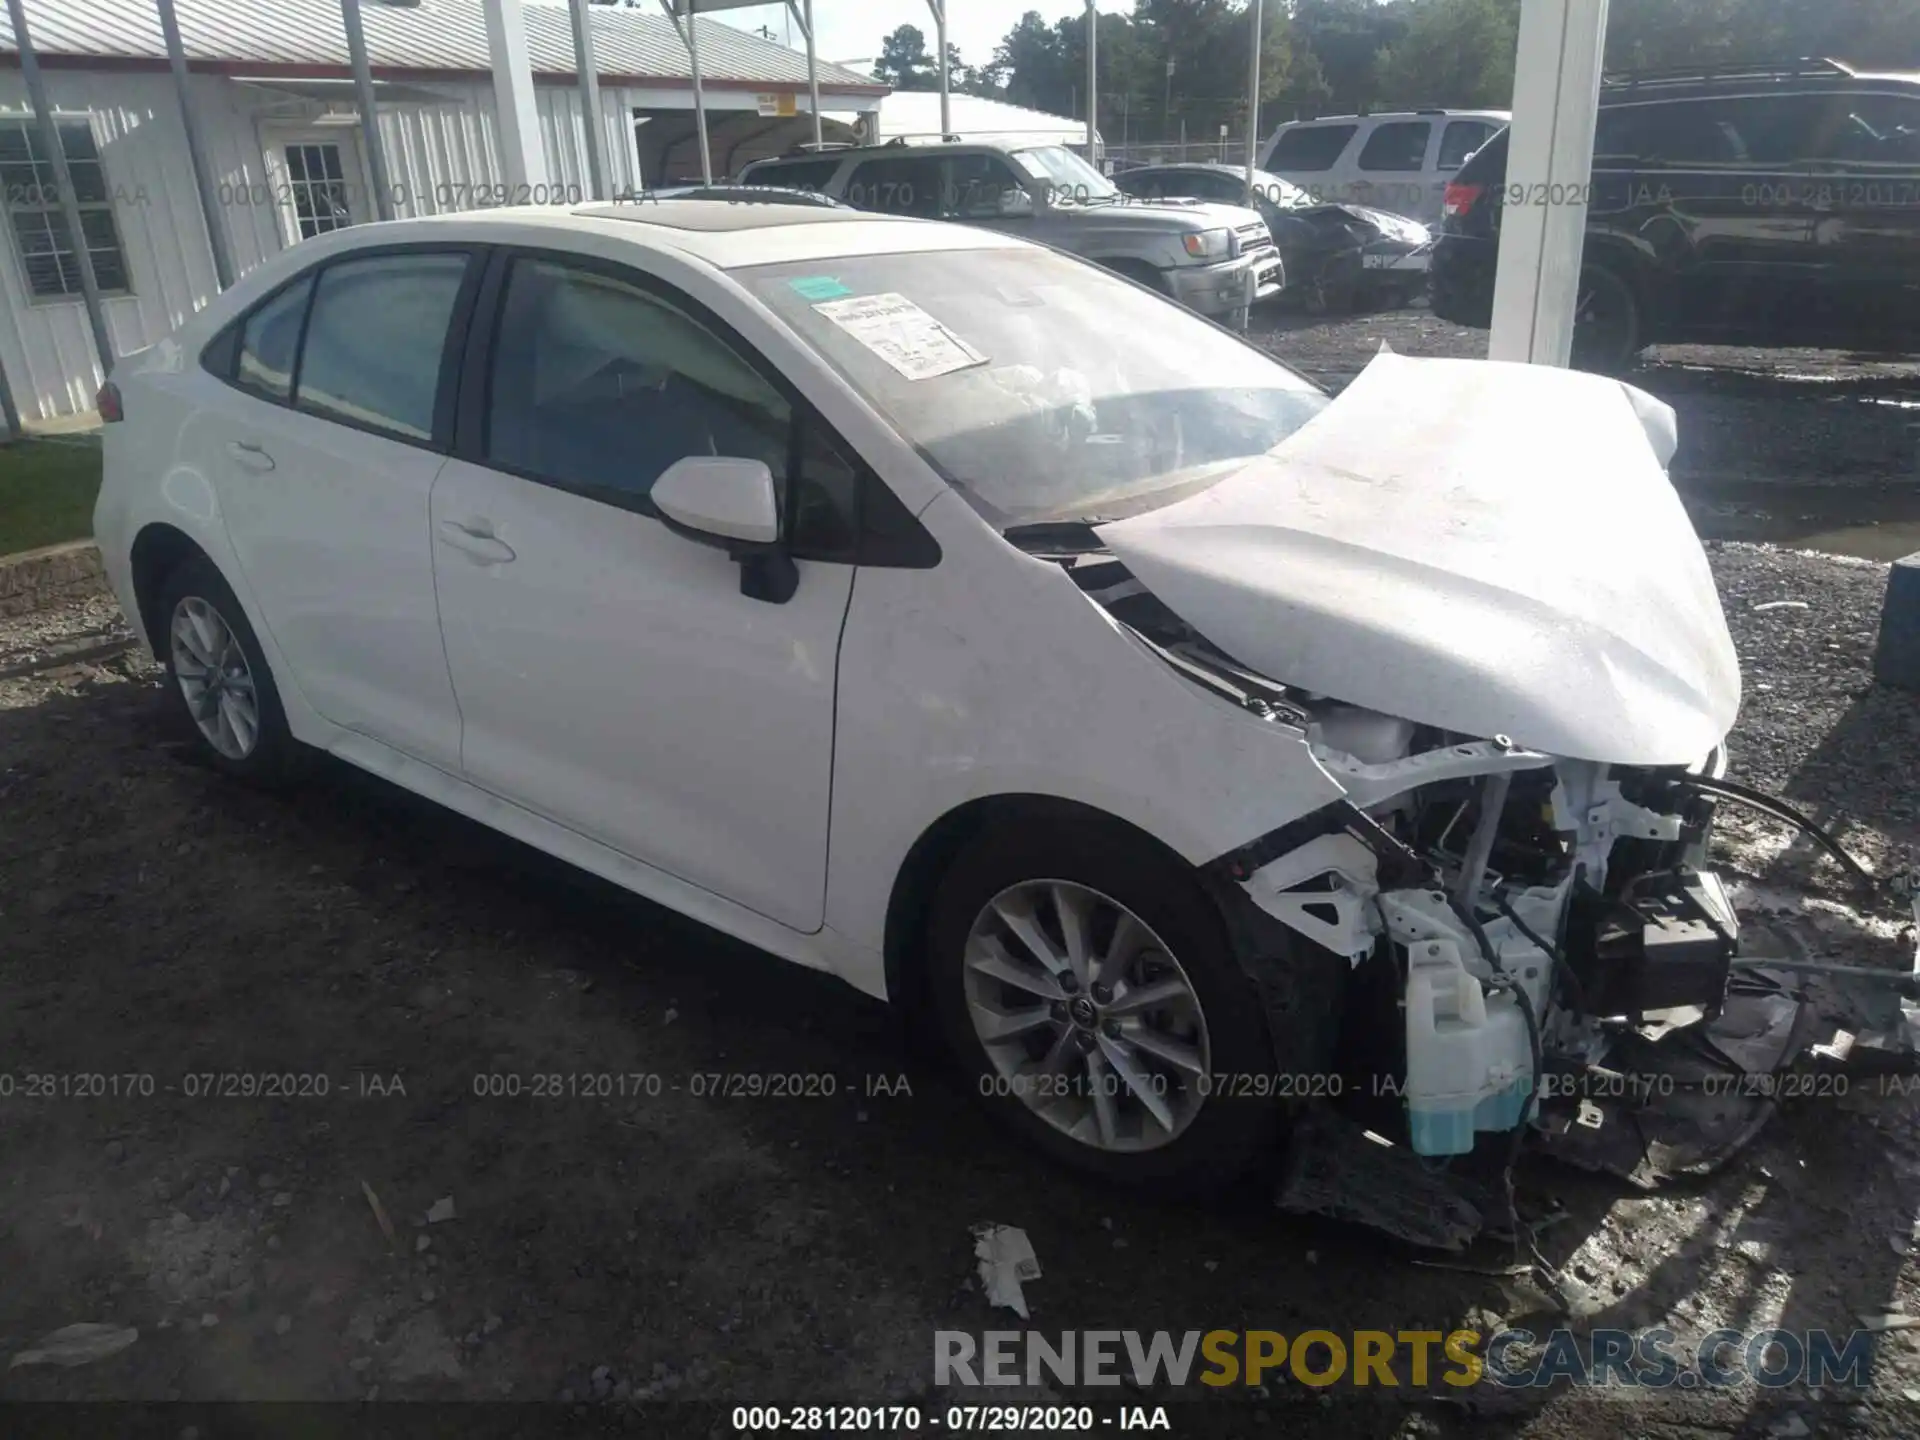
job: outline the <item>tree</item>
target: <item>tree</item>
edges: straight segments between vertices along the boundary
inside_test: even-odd
[[[1404,35],[1392,49],[1382,52],[1378,67],[1381,88],[1402,107],[1503,108],[1511,105],[1520,0],[1425,0],[1412,12]]]
[[[903,24],[883,39],[879,57],[874,67],[875,77],[900,90],[924,90],[937,88],[937,72],[922,31],[910,24]]]

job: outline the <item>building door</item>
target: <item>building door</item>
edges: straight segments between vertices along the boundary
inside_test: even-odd
[[[285,245],[375,218],[377,212],[363,163],[357,133],[346,126],[302,130],[268,129],[262,136],[273,196],[279,209],[282,240]]]

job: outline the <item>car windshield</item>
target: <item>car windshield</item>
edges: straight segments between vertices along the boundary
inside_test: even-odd
[[[1023,149],[1012,152],[1012,157],[1032,178],[1046,182],[1063,197],[1080,201],[1112,199],[1119,193],[1111,181],[1076,153],[1063,146],[1053,145]]]
[[[1203,487],[1281,443],[1328,403],[1325,394],[1266,354],[1196,316],[1083,262],[1050,251],[1023,247],[862,256],[746,268],[733,273],[837,370],[987,519],[998,526],[1111,519],[1159,507]]]

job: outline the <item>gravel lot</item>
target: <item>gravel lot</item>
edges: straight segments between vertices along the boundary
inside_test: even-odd
[[[947,1081],[904,1050],[882,1007],[557,866],[344,768],[280,799],[237,789],[197,766],[166,722],[154,668],[133,654],[12,673],[111,632],[109,600],[0,623],[0,1066],[15,1078],[0,1121],[0,1352],[78,1320],[138,1327],[132,1346],[89,1367],[0,1369],[0,1399],[501,1399],[574,1402],[571,1426],[707,1434],[723,1405],[797,1401],[945,1403],[930,1387],[934,1330],[1008,1328],[970,1284],[970,1225],[993,1220],[1027,1229],[1045,1273],[1026,1287],[1036,1328],[1446,1329],[1543,1318],[1524,1281],[1429,1266],[1362,1232],[1279,1217],[1258,1187],[1200,1208],[1145,1203],[1057,1173],[998,1139]],[[1908,1255],[1920,1209],[1920,1127],[1908,1098],[1855,1091],[1844,1100],[1792,1100],[1743,1160],[1713,1180],[1649,1198],[1546,1164],[1526,1171],[1522,1195],[1570,1212],[1541,1243],[1590,1293],[1581,1324],[1855,1329],[1859,1316],[1920,1308]],[[1710,555],[1747,673],[1734,774],[1792,796],[1879,864],[1920,854],[1920,819],[1904,769],[1920,743],[1920,700],[1872,690],[1867,672],[1884,566],[1730,542]],[[1310,1394],[1290,1386],[1175,1409],[1175,1433],[1530,1436],[1911,1435],[1920,1427],[1920,1330],[1886,1335],[1871,1394]],[[1835,897],[1837,872],[1764,825],[1727,828],[1728,865],[1754,895],[1813,885]],[[1812,949],[1898,959],[1897,931],[1817,899],[1789,920]],[[475,1076],[660,1076],[659,1094],[547,1100],[475,1094]],[[188,1076],[241,1071],[325,1077],[329,1093],[288,1099],[190,1097]],[[715,1098],[693,1077],[740,1072],[833,1076],[828,1098]],[[28,1094],[28,1076],[121,1076],[119,1095]],[[1378,320],[1406,350],[1436,322],[1417,313]],[[1292,335],[1301,365],[1334,367],[1336,346]],[[444,1197],[455,1217],[425,1223]]]

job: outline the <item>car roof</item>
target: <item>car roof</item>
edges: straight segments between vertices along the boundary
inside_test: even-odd
[[[1374,112],[1364,115],[1355,114],[1322,116],[1311,119],[1283,123],[1278,129],[1300,128],[1333,123],[1355,123],[1365,121],[1401,121],[1440,118],[1466,118],[1492,120],[1507,124],[1510,120],[1510,112],[1490,109],[1451,109],[1436,108],[1394,112]]]
[[[678,199],[660,203],[642,197],[635,201],[571,207],[521,206],[461,212],[347,228],[301,244],[292,254],[316,253],[322,247],[340,250],[420,241],[453,239],[502,244],[555,243],[549,236],[584,232],[620,238],[645,249],[679,252],[723,269],[762,264],[863,255],[1028,247],[1028,241],[993,230],[835,207],[722,200]]]

